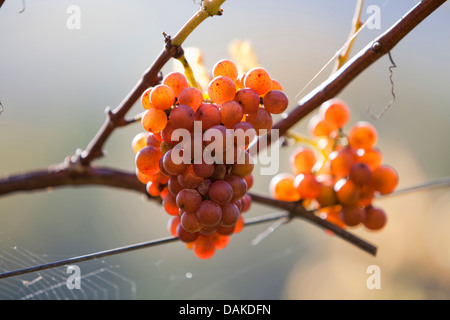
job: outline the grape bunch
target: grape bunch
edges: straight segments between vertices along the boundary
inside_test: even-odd
[[[252,69],[245,73],[240,72],[233,61],[225,59],[214,64],[211,77],[206,93],[196,86],[192,86],[185,75],[179,72],[171,72],[164,77],[161,83],[148,89],[142,94],[141,101],[144,111],[141,121],[144,131],[136,135],[131,143],[135,155],[136,175],[141,182],[145,184],[148,194],[153,197],[160,197],[165,210],[171,217],[169,224],[169,232],[185,243],[199,258],[207,259],[213,256],[216,250],[226,247],[232,234],[241,231],[244,225],[242,214],[248,211],[251,204],[251,198],[247,193],[253,184],[254,161],[249,149],[252,142],[259,135],[265,134],[272,126],[272,114],[280,114],[288,107],[288,100],[280,84],[272,78],[264,68],[259,67]]]
[[[312,139],[302,139],[311,145],[298,147],[292,151],[290,158],[290,166],[293,173],[281,173],[273,177],[270,184],[270,191],[273,198],[286,201],[301,201],[308,208],[315,211],[321,217],[343,228],[363,225],[370,230],[379,230],[385,226],[387,218],[384,210],[374,205],[373,201],[376,196],[392,193],[400,180],[395,168],[383,163],[382,154],[377,146],[378,134],[376,128],[368,122],[359,121],[349,129],[348,133],[344,133],[344,127],[350,120],[350,111],[346,103],[338,99],[331,99],[320,106],[318,113],[312,116],[308,123],[308,129]]]

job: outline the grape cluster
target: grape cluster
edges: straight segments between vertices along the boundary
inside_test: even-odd
[[[171,234],[177,237],[200,258],[206,259],[212,257],[217,249],[225,248],[231,235],[240,231],[245,223],[241,215],[250,209],[251,199],[247,192],[253,184],[254,161],[249,151],[250,144],[259,135],[266,133],[272,126],[272,114],[280,114],[288,107],[288,100],[279,83],[273,79],[264,68],[255,68],[245,73],[240,73],[233,61],[224,59],[214,65],[211,78],[206,92],[191,85],[185,75],[179,72],[171,72],[164,77],[161,83],[146,90],[141,97],[141,104],[145,110],[140,121],[145,131],[136,135],[132,142],[132,147],[135,153],[136,175],[141,182],[145,183],[148,194],[154,197],[161,197],[164,209],[172,217],[168,224]]]
[[[313,146],[301,146],[292,151],[290,158],[291,173],[281,173],[273,177],[270,184],[270,192],[274,198],[286,201],[302,201],[304,205],[314,210],[323,218],[344,228],[357,226],[361,224],[371,230],[379,230],[385,225],[387,217],[385,211],[373,205],[373,200],[378,193],[382,195],[392,193],[397,186],[399,178],[395,169],[383,163],[382,154],[376,145],[378,137],[377,129],[368,122],[360,121],[351,127],[346,135],[343,128],[350,120],[350,109],[342,100],[332,99],[321,105],[319,112],[311,117],[308,124],[309,133],[314,138],[308,142]]]

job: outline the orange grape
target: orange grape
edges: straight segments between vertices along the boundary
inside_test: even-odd
[[[269,112],[272,114],[281,114],[287,109],[289,102],[287,95],[282,91],[278,90],[271,90],[266,93],[263,99],[264,108]]]
[[[369,123],[364,121],[359,121],[352,127],[348,135],[348,140],[350,145],[357,149],[370,149],[374,147],[377,141],[378,137],[377,131],[375,127]]]
[[[325,121],[338,128],[344,127],[348,122],[350,118],[350,110],[346,104],[342,101],[337,99],[332,99],[322,104],[319,111],[322,115]]]
[[[208,237],[204,236],[199,236],[195,241],[194,243],[193,250],[196,256],[201,259],[208,259],[215,255],[215,246],[214,241]]]
[[[170,193],[162,200],[162,203],[163,207],[168,214],[174,216],[178,216],[179,214],[179,209],[177,206],[176,201],[176,197]]]
[[[337,151],[333,151],[329,156],[331,173],[338,178],[347,176],[350,172],[351,168],[355,162],[357,154],[355,150],[351,147],[345,147]]]
[[[336,134],[338,128],[332,123],[325,121],[325,120],[321,115],[317,114],[316,114],[309,119],[308,124],[308,129],[311,136],[315,137],[319,137],[323,136],[327,137],[331,137]]]
[[[171,72],[165,76],[162,82],[162,84],[164,84],[170,87],[173,91],[175,97],[178,97],[180,92],[185,88],[186,88],[190,85],[189,84],[186,78],[182,73],[178,72]]]
[[[358,150],[357,155],[358,153],[358,157],[356,161],[364,163],[369,167],[372,172],[382,164],[382,158],[383,160],[382,154],[379,149],[375,147],[376,148],[366,149],[367,150],[362,149]]]
[[[218,233],[214,234],[213,236],[215,247],[218,250],[223,249],[229,244],[230,240],[230,236],[228,235],[223,235],[219,233],[219,231],[218,229]],[[230,235],[232,233],[231,231]],[[233,229],[234,231],[234,228]]]
[[[282,86],[277,80],[273,79],[271,79],[271,86],[269,90],[269,91],[272,90],[277,90],[284,91]]]
[[[382,209],[371,206],[370,206],[365,209],[365,215],[363,221],[364,226],[371,230],[378,230],[382,228],[383,228],[387,221],[387,218],[386,213]]]
[[[144,109],[148,109],[153,108],[153,106],[150,102],[150,93],[152,90],[152,88],[149,88],[145,90],[141,96],[141,103]]]
[[[265,69],[260,67],[256,67],[248,71],[245,76],[244,81],[244,86],[254,90],[261,96],[271,89],[272,82],[271,77],[269,73]]]
[[[336,193],[338,199],[341,204],[351,206],[356,204],[359,196],[360,190],[351,180],[345,178],[341,178],[334,186],[334,189]]]
[[[149,181],[146,185],[146,190],[149,195],[153,197],[157,197],[159,196],[161,192],[159,188],[159,183],[154,183],[156,182]]]
[[[178,175],[178,180],[181,185],[185,188],[194,189],[198,187],[201,183],[203,180],[203,178],[196,175],[193,169],[193,168],[192,164],[188,164],[184,172]]]
[[[152,146],[148,146],[143,148],[136,154],[135,159],[135,163],[138,170],[143,173],[147,175],[151,175],[159,172],[159,161],[162,156],[162,154],[160,150]]]
[[[147,110],[146,110],[143,115],[141,119],[141,123],[143,128],[147,131],[149,132],[156,133],[160,132],[166,127],[167,123],[167,116],[164,111],[155,108],[151,108]]]
[[[218,104],[222,104],[226,102],[234,99],[236,92],[236,86],[233,80],[227,77],[223,76],[219,76],[212,79],[209,84],[207,89],[210,99],[214,102]]]
[[[319,193],[316,198],[317,201],[321,207],[326,207],[333,206],[339,203],[336,195],[336,193],[334,190],[334,186],[331,184],[326,182],[322,182],[321,185]]]
[[[308,173],[304,173],[306,174],[301,173],[296,176],[294,182],[294,186],[297,190],[299,194],[302,199],[313,199],[317,197],[320,193],[321,189],[321,183],[317,181],[315,175]]]
[[[168,224],[167,225],[169,232],[172,236],[177,237],[177,228],[180,223],[181,217],[177,215],[178,216],[172,216],[171,219],[168,220]]]
[[[296,201],[300,200],[300,195],[296,188],[294,187],[294,183],[295,177],[289,174],[284,173],[280,173],[273,177],[270,182],[269,187],[270,192],[273,198],[284,201]]]
[[[147,132],[140,132],[142,133],[138,133],[133,139],[131,143],[131,146],[134,153],[135,154],[141,149],[146,146],[147,146],[147,138],[149,135],[149,133]]]
[[[245,221],[242,215],[240,215],[237,222],[236,222],[234,230],[234,233],[238,233],[242,231],[245,225]]]
[[[238,74],[238,70],[236,65],[233,61],[226,59],[224,59],[219,61],[214,65],[212,70],[213,78],[220,76],[224,76],[229,78],[234,81],[237,80]]]
[[[250,88],[240,88],[236,93],[235,98],[234,96],[234,101],[238,102],[241,106],[244,114],[248,114],[255,113],[258,109],[260,105],[260,98],[257,92],[254,90]]]
[[[388,194],[393,192],[397,186],[399,179],[398,175],[395,169],[390,166],[386,165],[382,165],[373,171],[372,178],[374,189],[382,194]]]
[[[203,102],[203,96],[202,92],[198,89],[194,87],[188,87],[186,88],[185,88],[179,93],[178,98],[178,103],[181,104],[187,105],[193,109],[195,113],[202,104]]]
[[[162,84],[155,86],[150,93],[150,101],[154,108],[161,110],[165,110],[168,109],[174,104],[175,100],[175,95],[172,89],[172,88],[167,85],[163,84]]]
[[[303,173],[311,173],[313,168],[317,161],[316,155],[313,150],[307,147],[299,147],[291,152],[290,158],[291,168],[292,172],[296,175]]]

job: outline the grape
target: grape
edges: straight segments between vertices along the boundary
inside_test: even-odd
[[[313,150],[307,147],[299,147],[292,151],[290,157],[291,169],[294,174],[297,175],[301,173],[311,173],[317,161],[316,155]]]
[[[244,219],[242,215],[240,215],[237,222],[236,223],[234,229],[234,233],[238,233],[242,231],[244,227],[245,223]]]
[[[215,105],[210,103],[203,103],[198,109],[196,113],[196,120],[201,121],[203,131],[204,131],[214,126],[219,125],[220,125],[221,120],[221,116],[219,108]]]
[[[337,99],[333,99],[328,101],[321,105],[319,111],[322,115],[325,121],[329,123],[334,127],[341,128],[345,126],[348,122],[350,118],[350,111],[347,105],[342,101]]]
[[[317,181],[316,177],[312,174],[308,173],[304,174],[303,173],[296,176],[294,182],[294,186],[297,190],[300,196],[300,198],[305,199],[312,199],[316,198],[319,194],[321,189],[321,183]]]
[[[254,162],[253,158],[249,153],[248,151],[244,151],[241,155],[241,156],[238,160],[233,166],[230,173],[238,175],[244,178],[251,174],[254,168]]]
[[[347,176],[349,174],[352,167],[356,160],[357,156],[356,151],[351,147],[346,147],[340,150],[332,152],[329,156],[331,173],[335,176],[339,178]]]
[[[167,116],[164,111],[155,108],[151,108],[147,110],[146,110],[142,116],[141,120],[141,124],[144,129],[149,132],[156,133],[161,131],[166,127],[167,123]]]
[[[344,223],[349,226],[356,226],[360,224],[363,220],[365,215],[365,212],[363,208],[356,206],[343,206],[341,213],[341,218]]]
[[[280,173],[273,177],[270,182],[269,186],[269,190],[273,198],[284,201],[296,201],[300,200],[300,195],[296,188],[294,187],[294,183],[295,177],[289,174],[284,173]]]
[[[289,103],[288,98],[285,93],[279,90],[271,90],[266,93],[263,99],[264,108],[269,112],[272,114],[280,114],[284,112],[287,108]]]
[[[244,114],[243,113],[243,109],[239,103],[235,101],[227,101],[221,105],[220,110],[221,118],[221,122],[225,127],[230,128],[237,123],[240,122]]]
[[[236,94],[234,98],[234,101],[238,102],[241,106],[244,114],[250,114],[255,113],[258,109],[260,105],[260,98],[257,92],[254,90],[250,88],[242,88],[236,92]]]
[[[377,131],[374,126],[367,122],[363,121],[359,121],[352,127],[348,135],[348,140],[350,145],[357,149],[370,149],[374,147],[377,141],[378,136]]]
[[[224,76],[229,78],[233,81],[237,79],[238,75],[238,70],[234,62],[230,60],[226,59],[225,59],[218,61],[213,67],[213,69],[212,73],[214,78],[220,76]]]
[[[186,88],[185,88],[179,93],[178,98],[178,103],[181,104],[187,105],[192,108],[195,113],[202,104],[203,102],[203,96],[202,92],[198,89],[194,87],[188,87]]]
[[[261,135],[266,133],[272,128],[273,122],[271,114],[265,109],[263,108],[258,108],[257,112],[250,114],[246,117],[246,121],[250,123],[256,131],[257,135]]]
[[[177,228],[180,223],[181,217],[179,216],[172,216],[168,221],[167,227],[168,227],[169,232],[172,236],[176,237],[178,236],[177,232]]]
[[[382,194],[388,194],[393,192],[397,186],[399,179],[398,175],[395,169],[390,166],[386,165],[382,165],[373,171],[372,178],[374,189]]]
[[[156,148],[160,148],[161,143],[155,136],[155,134],[149,133],[151,134],[147,134],[146,143],[147,146],[154,146]]]
[[[179,208],[187,212],[191,213],[195,213],[198,209],[199,208],[201,203],[202,203],[202,197],[196,190],[192,189],[181,189],[183,190],[179,191],[176,197],[176,203],[178,207]]]
[[[222,104],[229,100],[233,100],[235,96],[236,92],[236,86],[233,80],[227,77],[223,76],[214,77],[210,82],[208,86],[208,95],[212,101],[218,104]]]
[[[234,137],[232,132],[223,125],[216,125],[206,130],[203,136],[203,140],[206,148],[210,151],[214,151],[217,153],[222,154],[233,146],[234,141]]]
[[[359,196],[360,190],[351,180],[345,178],[341,178],[343,179],[338,180],[334,186],[334,189],[336,193],[338,199],[341,204],[345,205],[352,206],[356,204]]]
[[[224,177],[224,181],[225,181],[231,186],[233,195],[230,201],[233,201],[241,199],[246,193],[247,191],[247,184],[243,177],[233,174],[229,174]]]
[[[165,142],[170,145],[174,145],[177,144],[177,141],[174,141],[172,138],[173,131],[177,129],[176,128],[169,119],[165,127],[161,132],[161,136],[164,142]]]
[[[204,179],[198,176],[197,176],[193,170],[193,168],[192,164],[189,164],[183,173],[178,175],[178,180],[181,185],[185,188],[194,189],[198,187],[203,180]]]
[[[160,84],[160,85],[155,86],[150,93],[150,101],[154,108],[161,110],[165,110],[169,108],[174,104],[175,100],[175,95],[171,87],[168,86],[164,84]]]
[[[161,192],[160,189],[159,183],[154,183],[156,182],[149,181],[146,185],[146,191],[150,196],[155,197],[159,196]]]
[[[162,154],[159,149],[151,146],[148,146],[143,148],[136,154],[135,159],[135,163],[138,170],[143,173],[147,175],[156,174],[159,170],[159,161],[162,156]]]
[[[184,212],[181,216],[181,220],[180,222],[183,228],[184,229],[189,232],[194,233],[195,233],[201,230],[203,226],[198,219],[197,215],[196,213]]]
[[[352,165],[352,166],[349,173],[349,179],[353,181],[357,186],[361,186],[365,185],[369,183],[372,177],[372,173],[370,169],[366,164],[362,163],[356,163]]]
[[[193,166],[193,170],[196,175],[203,178],[207,178],[213,175],[215,167],[214,163],[209,164],[203,161],[201,162],[203,163],[195,164],[194,162]]]
[[[176,128],[182,128],[188,130],[192,128],[196,117],[195,113],[192,108],[186,105],[180,104],[174,107],[170,114],[169,118],[172,125]]]
[[[308,130],[310,134],[314,137],[323,137],[321,136],[329,137],[333,137],[336,133],[338,128],[332,123],[327,122],[321,115],[317,114],[316,114],[309,119],[308,124]]]
[[[386,213],[382,209],[371,206],[370,206],[365,209],[365,215],[363,221],[364,226],[372,230],[378,230],[382,228],[383,228],[386,223],[387,219]]]
[[[216,226],[219,224],[222,218],[222,210],[220,206],[216,203],[210,200],[206,200],[204,201],[203,201],[199,208],[197,212],[197,216],[200,222],[201,223],[206,226],[212,226],[210,227]]]
[[[238,208],[235,204],[231,203],[226,203],[226,204],[222,206],[222,216],[221,225],[226,227],[230,227],[235,225],[239,217],[240,213]]]
[[[189,84],[186,78],[182,73],[178,72],[171,72],[165,76],[162,82],[164,84],[170,87],[173,91],[175,97],[178,97],[180,92],[185,88],[186,88],[190,85]]]
[[[213,181],[210,179],[204,179],[197,188],[197,190],[201,195],[205,197],[208,196],[209,188]]]
[[[183,242],[189,243],[195,241],[198,237],[198,233],[194,233],[187,231],[183,228],[182,224],[180,223],[177,227],[177,235],[179,239]]]
[[[193,250],[196,256],[201,259],[208,259],[212,257],[215,253],[215,245],[213,241],[211,239],[204,236],[200,236],[194,243]]]
[[[262,95],[266,93],[271,88],[272,82],[270,75],[265,69],[260,67],[257,67],[252,69],[247,72],[244,79],[244,83],[245,87],[248,87],[256,91],[258,95]]]
[[[176,160],[180,160],[176,155],[172,156],[173,150],[174,149],[171,149],[165,153],[163,157],[163,164],[165,171],[171,175],[178,175],[182,173],[186,170],[187,166],[187,164]]]
[[[170,215],[174,216],[178,216],[179,212],[179,210],[176,201],[176,197],[172,194],[170,193],[162,200],[162,204],[166,212]]]
[[[144,109],[148,109],[153,108],[153,106],[150,102],[150,98],[149,98],[152,88],[149,88],[145,90],[141,96],[141,103]]]
[[[383,160],[382,154],[379,149],[375,147],[375,148],[368,149],[364,150],[365,149],[359,149],[357,152],[358,157],[357,160],[359,162],[364,163],[369,167],[372,172],[382,164],[382,158]]]
[[[171,194],[175,196],[182,190],[185,188],[180,184],[178,180],[178,176],[174,175],[173,175],[169,177],[168,184],[168,189]]]
[[[214,243],[216,250],[220,250],[223,249],[229,244],[230,240],[230,236],[228,235],[223,235],[219,233],[219,227],[217,231],[213,236],[212,236],[214,240]]]
[[[269,91],[271,90],[275,90],[284,91],[282,86],[277,80],[273,79],[271,79],[271,86],[269,90]]]
[[[142,133],[138,133],[133,139],[131,143],[131,146],[134,153],[135,154],[144,147],[147,146],[147,138],[149,135],[149,133],[147,132],[140,132]]]
[[[210,200],[222,206],[231,201],[231,200],[233,196],[233,189],[231,185],[227,182],[223,180],[217,180],[211,184],[208,194]]]
[[[244,178],[245,182],[246,180],[247,186],[247,190],[250,190],[253,185],[254,181],[254,178],[252,174],[249,175],[245,177]]]
[[[251,143],[252,143],[256,136],[256,131],[250,123],[245,121],[241,121],[232,126],[232,128],[234,136],[234,146],[242,148],[247,149]]]
[[[222,180],[225,176],[227,172],[227,168],[225,164],[222,164],[218,163],[220,164],[215,164],[214,172],[212,176],[210,178],[213,180]]]
[[[321,207],[328,207],[333,206],[338,204],[338,200],[336,194],[334,190],[334,186],[330,183],[326,182],[321,182],[321,185],[319,193],[316,198],[317,201]]]

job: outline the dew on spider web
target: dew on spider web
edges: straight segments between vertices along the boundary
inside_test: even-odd
[[[72,273],[68,272],[68,266],[64,266],[11,277],[0,280],[0,300],[103,300],[136,299],[136,283],[120,273],[120,266],[108,264],[105,260],[94,260],[83,264],[80,268],[79,281],[79,287],[68,285],[71,280]],[[4,234],[0,232],[0,273],[46,264],[57,259],[52,259],[47,255],[35,254],[20,246],[15,244],[13,240]]]

